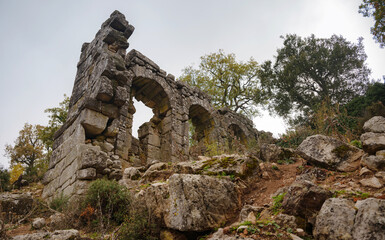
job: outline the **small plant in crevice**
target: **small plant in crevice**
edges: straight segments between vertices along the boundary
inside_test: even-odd
[[[275,215],[281,212],[282,212],[282,203],[284,198],[287,193],[285,192],[286,193],[282,193],[274,197],[273,198],[273,204],[271,208],[272,213]]]

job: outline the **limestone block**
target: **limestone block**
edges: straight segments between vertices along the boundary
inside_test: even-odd
[[[99,80],[99,87],[97,91],[97,95],[96,98],[104,102],[108,102],[112,99],[113,95],[113,88],[111,82],[112,81],[105,76],[101,76]]]
[[[376,116],[370,119],[371,120],[366,121],[363,127],[363,130],[366,132],[383,133],[385,133],[385,118],[381,116]]]
[[[165,219],[166,227],[181,231],[201,231],[210,230],[220,226],[220,224],[230,218],[238,209],[240,205],[239,198],[235,184],[228,180],[209,176],[184,174],[175,174],[170,177],[169,182],[170,202],[169,211]]]
[[[45,219],[43,218],[34,218],[32,221],[32,227],[35,229],[39,229],[43,228],[46,224]]]
[[[81,164],[82,164],[81,168],[83,169],[88,168],[94,168],[98,170],[103,170],[107,165],[107,154],[104,152],[100,151],[100,148],[89,148],[82,152],[81,155],[80,159],[82,160]]]
[[[383,187],[383,185],[379,180],[379,179],[375,177],[370,177],[372,178],[364,179],[360,180],[360,184],[366,187],[376,188],[378,189]]]
[[[364,151],[370,153],[368,154],[373,154],[381,150],[385,150],[385,133],[378,133],[368,132],[361,135],[360,139],[362,143]]]
[[[313,233],[316,239],[352,239],[352,233],[356,211],[354,207],[354,203],[350,200],[346,199],[335,198],[331,198],[326,200],[317,216],[316,221],[315,227]]]
[[[285,211],[285,213],[296,216],[299,216],[309,220],[310,221],[315,220],[314,218],[318,212],[321,208],[326,199],[332,196],[331,192],[320,187],[309,181],[302,180],[300,181],[295,181],[288,189],[288,191],[284,198],[282,203],[282,207]]]
[[[114,119],[119,117],[119,108],[114,104],[110,104],[102,103],[101,106],[101,112],[105,115],[109,117]]]
[[[114,103],[118,106],[122,106],[128,99],[128,93],[126,89],[126,88],[119,86],[118,85],[115,89],[115,94]]]
[[[81,122],[83,127],[84,127],[87,135],[97,135],[102,133],[106,127],[108,121],[108,117],[104,115],[103,114],[89,109],[84,109],[86,110],[83,110],[81,118],[82,118]]]
[[[359,168],[361,156],[365,153],[359,149],[334,138],[321,135],[314,135],[305,139],[300,145],[297,149],[298,154],[312,164],[332,170],[345,171],[353,171]]]
[[[114,119],[108,127],[106,133],[104,135],[108,137],[114,137],[118,134],[119,130],[119,119]]]
[[[385,200],[380,199],[368,198],[368,199],[356,202],[356,207],[359,208],[355,218],[353,230],[353,239],[356,240],[382,239],[385,239],[385,230],[384,232],[385,224]]]
[[[78,170],[76,174],[77,178],[77,179],[84,180],[91,180],[96,179],[96,169],[94,168],[86,168],[88,169],[84,169]]]
[[[382,155],[373,155],[367,156],[369,155],[364,155],[361,160],[361,163],[364,167],[365,166],[371,170],[376,171],[385,170],[385,157]]]

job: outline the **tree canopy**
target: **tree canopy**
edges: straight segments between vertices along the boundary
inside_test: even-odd
[[[363,14],[364,17],[369,17],[373,16],[373,17],[375,21],[374,25],[371,29],[371,33],[373,34],[373,38],[379,43],[382,48],[385,46],[385,1],[383,0],[363,0],[363,2],[359,7],[359,12]]]
[[[60,102],[59,107],[49,108],[44,111],[49,114],[49,126],[33,125],[26,123],[25,124],[22,130],[20,130],[19,135],[13,145],[7,144],[5,147],[5,156],[9,158],[11,162],[12,171],[23,172],[20,168],[22,166],[26,171],[27,176],[35,179],[42,176],[47,168],[50,155],[52,150],[52,146],[54,138],[54,134],[62,125],[66,121],[69,102],[69,98],[64,94],[64,100]]]
[[[274,64],[270,61],[266,61],[263,65],[259,75],[264,86],[269,89],[272,98],[270,102],[270,106],[279,116],[289,117],[293,113],[297,113],[303,116],[309,116],[320,103],[324,101],[328,101],[332,104],[338,103],[345,104],[355,97],[364,93],[368,83],[370,71],[365,64],[366,56],[362,43],[362,39],[359,39],[357,44],[351,43],[341,36],[334,35],[329,38],[317,38],[313,35],[306,38],[302,38],[294,34],[289,34],[284,37],[283,47],[277,50],[277,54]]]
[[[234,54],[225,54],[224,50],[219,50],[219,52],[206,55],[201,57],[201,62],[197,70],[190,66],[184,69],[183,68],[183,73],[179,80],[186,82],[190,85],[198,87],[207,93],[212,97],[212,103],[218,108],[227,107],[236,112],[251,116],[255,115],[257,112],[256,106],[264,101],[266,95],[261,88],[258,76],[259,67],[257,62],[251,58],[246,62],[237,61]]]
[[[20,163],[26,166],[27,173],[33,169],[36,161],[44,157],[44,146],[43,141],[39,137],[39,133],[44,128],[40,125],[33,125],[26,123],[23,128],[19,133],[19,135],[15,141],[13,146],[7,144],[5,150],[5,155],[11,159],[11,165],[16,165],[14,164]]]

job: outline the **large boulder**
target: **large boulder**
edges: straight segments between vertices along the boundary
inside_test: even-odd
[[[324,203],[319,213],[316,218],[316,223],[313,232],[315,239],[325,240],[328,239],[352,239],[352,233],[354,222],[356,212],[354,204],[352,201],[346,199],[336,198],[328,198]]]
[[[68,229],[70,230],[57,230],[53,232],[43,232],[27,234],[23,235],[19,235],[12,238],[14,240],[40,240],[44,239],[63,240],[80,240],[81,238],[78,230],[72,229]]]
[[[305,219],[310,223],[314,224],[315,218],[316,215],[321,208],[323,204],[327,199],[331,197],[331,192],[320,187],[309,181],[303,180],[299,181],[295,181],[288,189],[288,191],[284,198],[282,203],[282,207],[286,213],[292,215],[301,217]]]
[[[298,154],[312,164],[318,166],[332,170],[345,171],[353,171],[359,168],[361,156],[365,153],[363,151],[357,148],[334,138],[322,135],[314,135],[305,139],[300,145],[297,149]]]
[[[379,133],[367,132],[363,134],[362,134],[360,138],[364,151],[370,154],[374,154],[378,151],[383,150],[385,149],[385,133]]]
[[[355,218],[353,230],[353,239],[358,240],[384,239],[385,239],[385,200],[370,198],[365,200],[359,201],[356,204],[358,211]]]
[[[366,155],[366,154],[362,157],[361,162],[362,165],[367,167],[369,169],[375,171],[385,170],[385,159],[384,152],[383,150],[377,152],[376,155]]]
[[[258,159],[251,157],[234,154],[229,155],[223,154],[224,155],[215,156],[211,158],[200,160],[202,161],[187,162],[183,162],[179,163],[174,167],[174,171],[178,173],[192,174],[213,175],[225,175],[230,176],[247,177],[255,175],[259,172],[259,163]]]
[[[385,133],[385,118],[381,116],[374,116],[376,117],[372,117],[370,120],[366,121],[363,127],[363,130],[366,132],[383,133]]]
[[[235,184],[227,179],[222,179],[215,177],[202,175],[180,174],[175,174],[170,177],[169,181],[170,203],[168,215],[165,220],[167,227],[173,229],[181,231],[196,231],[200,232],[216,228],[233,217],[240,207],[240,198]]]
[[[32,209],[34,201],[33,202],[32,194],[30,193],[14,194],[16,193],[1,193],[0,196],[0,204],[2,208],[2,214],[4,214],[5,219],[5,222],[19,220],[13,218],[17,217],[15,218],[21,217],[29,213]]]

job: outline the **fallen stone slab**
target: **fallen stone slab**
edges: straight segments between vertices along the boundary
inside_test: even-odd
[[[314,165],[332,170],[336,170],[345,172],[354,171],[358,169],[360,165],[360,160],[364,152],[360,149],[345,143],[335,138],[322,135],[314,135],[305,139],[300,145],[297,149],[298,154],[305,159],[310,163]]]

